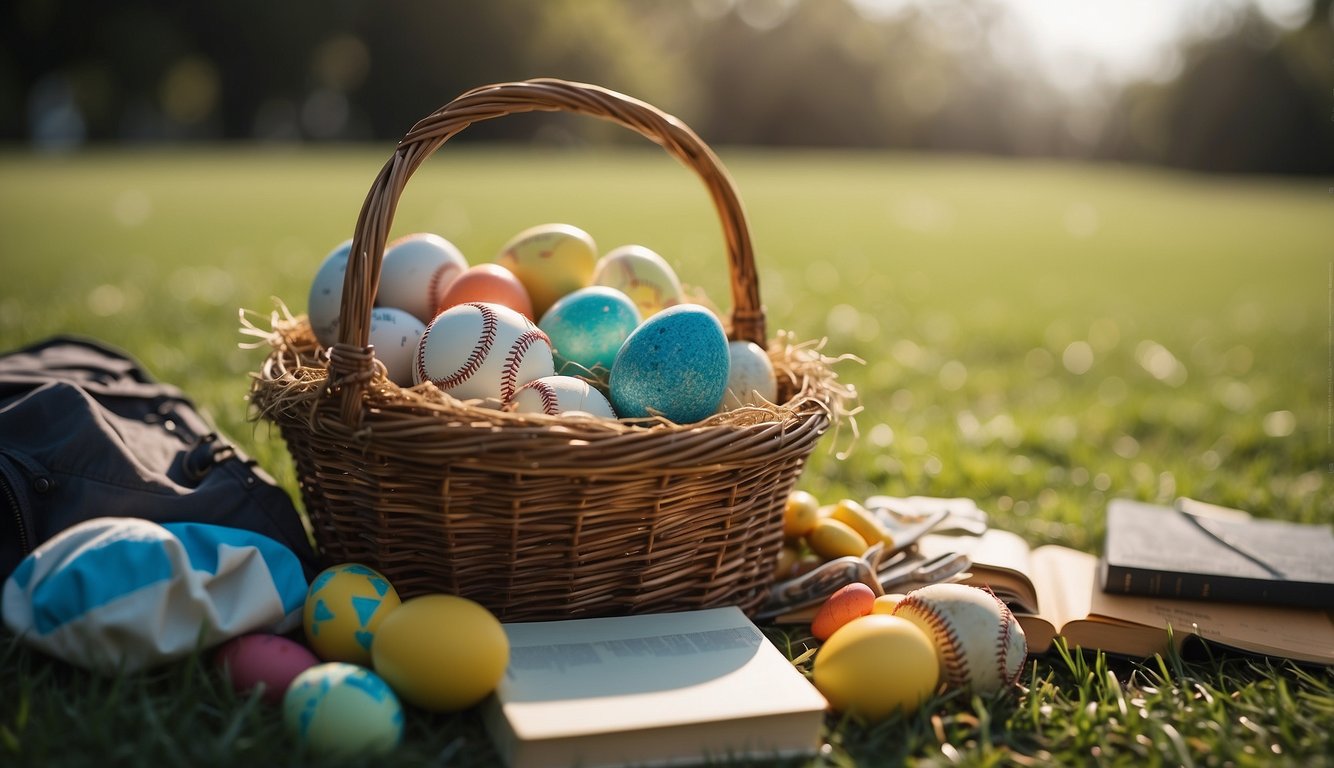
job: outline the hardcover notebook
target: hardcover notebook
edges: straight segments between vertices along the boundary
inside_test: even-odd
[[[980,537],[929,535],[920,540],[919,547],[928,556],[949,551],[963,551],[974,561],[965,583],[990,588],[1009,605],[1024,629],[1030,653],[1046,653],[1056,636],[1064,637],[1070,645],[1138,658],[1168,651],[1169,644],[1179,650],[1193,637],[1246,652],[1334,666],[1334,618],[1325,610],[1282,606],[1200,601],[1108,594],[1097,586],[1099,563],[1097,556],[1065,547],[1048,545],[1031,549],[1021,536],[992,528]]]
[[[1107,536],[1101,574],[1102,588],[1109,593],[1200,600],[1329,608],[1334,607],[1334,532],[1329,525],[1308,525],[1254,518],[1245,513],[1186,499],[1179,500],[1174,508],[1117,499],[1110,502],[1107,512]]]
[[[812,755],[820,748],[826,700],[737,607],[688,612],[545,622],[513,623],[504,626],[511,645],[511,660],[504,679],[484,708],[484,720],[498,751],[511,768],[593,768],[624,765],[687,765],[711,759]]]

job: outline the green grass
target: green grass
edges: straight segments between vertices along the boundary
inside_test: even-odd
[[[1098,551],[1107,499],[1118,496],[1164,501],[1183,494],[1304,523],[1334,520],[1330,431],[1330,331],[1334,230],[1325,181],[1214,179],[1126,168],[859,153],[760,153],[722,148],[750,216],[770,324],[866,360],[839,368],[861,393],[858,440],[847,429],[818,449],[800,485],[826,499],[882,493],[971,496],[1003,526],[1032,539]],[[0,154],[0,349],[59,333],[86,333],[128,350],[160,378],[178,384],[290,490],[295,480],[277,435],[246,420],[247,377],[263,353],[239,348],[238,307],[267,314],[276,296],[301,312],[310,276],[326,252],[350,234],[363,194],[390,150],[121,151],[54,157]],[[1019,696],[937,699],[917,714],[870,726],[831,718],[823,764],[1185,763],[1198,765],[1329,764],[1334,753],[1334,672],[1243,658],[1122,660],[1053,653],[1029,663]],[[720,232],[703,189],[687,172],[653,150],[550,154],[450,145],[420,171],[402,199],[395,232],[436,231],[455,241],[474,262],[488,260],[510,234],[535,223],[564,220],[589,230],[604,248],[635,241],[657,249],[722,306],[729,302]],[[187,662],[145,675],[106,679],[86,675],[0,640],[0,764],[293,764],[301,761],[270,709],[226,691],[206,664]],[[414,713],[397,765],[486,765],[495,760],[473,713],[448,718]],[[798,631],[773,637],[797,654],[807,639]]]

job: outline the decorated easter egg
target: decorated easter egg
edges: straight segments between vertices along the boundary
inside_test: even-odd
[[[626,340],[613,363],[609,386],[613,408],[623,418],[639,418],[657,415],[680,424],[698,421],[714,413],[726,389],[729,359],[726,336],[718,319],[707,308],[692,304],[680,304],[661,311],[641,324]]]
[[[323,346],[330,347],[337,341],[344,279],[352,243],[350,239],[343,242],[328,254],[317,271],[310,288],[307,312],[310,324],[318,342]]]
[[[478,302],[503,305],[532,320],[536,317],[528,291],[512,272],[497,264],[479,264],[467,269],[452,282],[441,298],[437,308],[437,313],[461,304]]]
[[[438,235],[427,233],[417,233],[402,237],[388,244],[383,257],[376,301],[377,306],[398,308],[411,314],[424,323],[429,322],[435,315],[441,299],[452,282],[469,268],[466,259],[456,246]]]
[[[248,634],[231,639],[218,648],[214,658],[235,690],[244,696],[257,688],[261,688],[261,695],[265,700],[275,704],[280,702],[293,679],[303,671],[321,662],[307,647],[281,636],[270,634]]]
[[[538,325],[551,338],[557,372],[566,375],[592,375],[605,381],[619,349],[640,321],[639,311],[631,300],[618,290],[601,286],[594,286],[577,290],[560,298],[542,317]]]
[[[343,661],[358,664],[369,664],[371,644],[378,624],[402,602],[393,587],[383,575],[371,568],[360,564],[342,564],[325,569],[311,583],[303,610],[303,624],[308,643],[318,656],[325,661]]]
[[[398,746],[402,736],[404,717],[402,707],[396,695],[381,677],[370,670],[353,664],[335,662],[317,665],[302,672],[295,678],[283,697],[283,719],[288,732],[312,751],[321,755],[344,757],[383,754]]]
[[[383,307],[372,310],[369,342],[374,348],[374,356],[385,366],[387,377],[392,381],[403,386],[413,385],[413,371],[418,344],[426,326],[412,314],[396,308]]]
[[[510,404],[511,410],[521,413],[541,413],[553,416],[568,414],[590,414],[596,417],[614,419],[616,415],[612,407],[603,394],[584,380],[574,377],[557,375],[537,379],[524,385],[517,390]]]
[[[548,337],[525,316],[506,306],[488,303],[467,303],[448,308],[434,319],[421,338],[416,359],[415,382],[429,381],[458,399],[495,399],[507,405],[520,386],[539,378],[554,375],[553,355]]]
[[[476,704],[493,691],[504,675],[509,659],[509,642],[502,625],[486,608],[471,600],[454,595],[434,594],[410,599],[388,617],[378,632],[373,649],[374,668],[404,699],[427,710],[446,712],[460,711]]]
[[[719,407],[720,412],[727,411],[747,405],[759,405],[766,402],[773,403],[777,397],[777,381],[773,365],[765,350],[757,344],[747,341],[731,341],[729,345],[729,374],[726,393]]]
[[[537,317],[541,317],[559,298],[589,284],[598,259],[595,243],[588,233],[574,226],[563,224],[544,224],[527,229],[519,233],[503,246],[495,261],[513,272],[527,289]]]
[[[627,245],[612,249],[597,262],[591,283],[617,289],[631,298],[639,309],[642,318],[647,318],[667,307],[682,303],[684,295],[681,284],[674,270],[659,254],[641,245]]]
[[[935,647],[925,633],[915,625],[896,616],[871,614],[853,620],[834,632],[818,651],[813,668],[813,681],[835,711],[850,713],[871,721],[878,720],[900,711],[908,712],[934,693],[940,679]]]
[[[826,640],[838,630],[853,620],[871,613],[876,596],[871,588],[865,584],[859,582],[845,585],[828,597],[818,610],[811,623],[811,633],[818,640]]]

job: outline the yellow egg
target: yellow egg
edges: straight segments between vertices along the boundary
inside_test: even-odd
[[[634,301],[644,320],[661,310],[684,302],[684,291],[677,275],[668,263],[654,251],[639,245],[627,245],[611,250],[597,262],[592,278],[594,284],[614,288],[623,292]]]
[[[441,712],[460,711],[478,703],[494,690],[504,675],[509,659],[509,641],[501,624],[487,609],[475,602],[458,596],[435,594],[410,599],[387,618],[378,630],[372,650],[374,668],[401,697],[424,709]]]
[[[590,235],[577,227],[563,224],[544,224],[522,231],[505,244],[495,262],[511,271],[524,286],[532,303],[533,317],[540,319],[556,301],[565,295],[590,284],[597,259],[596,245]]]
[[[876,597],[872,606],[872,613],[881,614],[893,614],[897,605],[907,596],[902,593],[889,593]]]
[[[326,569],[311,583],[303,610],[303,623],[308,644],[322,660],[368,665],[371,658],[370,648],[377,628],[383,619],[400,605],[400,598],[388,579],[373,569],[361,564],[343,564]]]
[[[834,632],[819,650],[813,668],[813,681],[835,711],[852,713],[868,720],[879,720],[898,711],[908,711],[916,707],[936,690],[940,677],[933,643],[917,626],[899,617],[873,613],[853,620]]]
[[[887,551],[894,549],[894,535],[878,521],[872,513],[859,503],[851,499],[843,499],[838,502],[831,511],[830,516],[848,525],[858,532],[864,539],[871,543],[883,542]]]
[[[784,537],[795,538],[807,535],[814,527],[819,517],[819,504],[817,499],[809,492],[798,490],[789,494],[785,504],[783,523]]]
[[[855,530],[837,519],[821,517],[815,524],[806,539],[812,550],[826,559],[831,559],[844,556],[861,556],[869,546],[866,540]]]

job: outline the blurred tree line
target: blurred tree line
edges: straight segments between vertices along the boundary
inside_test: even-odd
[[[888,3],[871,0],[489,0],[373,0],[180,2],[11,0],[0,11],[0,140],[56,148],[103,141],[136,142],[186,140],[341,141],[397,139],[418,119],[465,89],[490,82],[547,75],[589,81],[638,96],[681,116],[711,143],[899,148],[1028,156],[1077,156],[1224,172],[1328,174],[1334,170],[1334,0],[1313,0],[1312,13],[1298,26],[1278,26],[1250,6],[1233,6],[1206,31],[1184,40],[1168,75],[1124,86],[1094,75],[1075,89],[1053,82],[1025,54],[1025,42],[1004,5],[993,0],[946,0]],[[619,136],[587,121],[534,116],[490,123],[459,138],[571,141]]]

